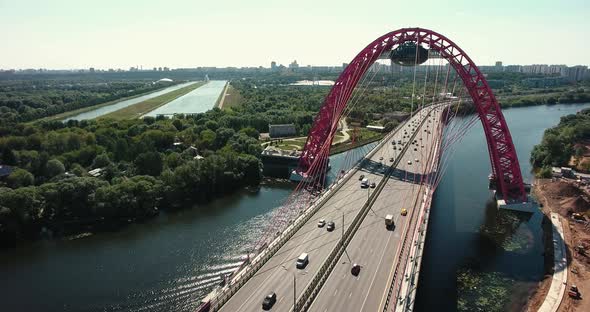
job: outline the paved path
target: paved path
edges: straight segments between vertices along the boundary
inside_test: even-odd
[[[554,271],[550,288],[544,301],[538,311],[541,312],[556,312],[563,298],[567,285],[567,267],[566,248],[564,240],[564,234],[559,215],[557,213],[551,212],[550,217],[552,223],[554,254]]]

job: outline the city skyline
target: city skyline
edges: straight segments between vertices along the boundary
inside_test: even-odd
[[[304,62],[300,66],[313,65],[336,66],[348,62],[375,37],[399,28],[413,26],[434,29],[462,46],[478,65],[492,65],[497,60],[503,60],[504,64],[564,64],[569,66],[590,64],[587,54],[590,43],[583,40],[585,30],[590,28],[590,22],[585,18],[590,12],[584,1],[572,0],[559,3],[544,1],[522,1],[517,3],[502,0],[487,4],[474,4],[468,1],[458,0],[451,4],[429,1],[417,3],[378,1],[372,6],[366,8],[344,5],[339,1],[312,2],[307,0],[286,4],[263,0],[247,3],[231,0],[201,3],[182,0],[176,1],[132,1],[121,3],[112,1],[83,3],[78,1],[62,0],[49,3],[33,0],[14,2],[0,0],[0,16],[3,26],[0,31],[6,45],[0,52],[0,69],[44,68],[48,69],[115,68],[128,68],[132,66],[181,68],[208,67],[268,67],[271,61],[286,65],[296,59]],[[399,10],[413,14],[399,14]]]

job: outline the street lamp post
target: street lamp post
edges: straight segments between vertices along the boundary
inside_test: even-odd
[[[280,266],[286,271],[292,273],[293,277],[293,311],[296,311],[296,276],[294,272],[291,272],[283,265]]]

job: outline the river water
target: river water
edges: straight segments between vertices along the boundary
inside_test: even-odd
[[[192,84],[195,82],[188,82],[168,87],[159,91],[154,92],[144,95],[130,99],[121,101],[110,105],[101,107],[94,110],[89,111],[67,118],[63,120],[64,122],[70,120],[76,120],[93,119],[98,117],[115,111],[138,103],[147,100],[184,87]]]
[[[263,228],[268,215],[291,193],[294,185],[288,182],[266,181],[261,187],[242,190],[204,205],[199,205],[191,209],[162,215],[143,224],[133,224],[121,230],[74,240],[39,241],[14,249],[0,251],[0,298],[3,311],[193,311],[203,296],[220,281],[220,274],[230,272],[237,267]],[[481,128],[478,124],[467,134],[455,153],[435,195],[417,300],[417,310],[422,311],[456,311],[458,302],[470,309],[475,304],[488,301],[499,302],[491,308],[518,310],[525,295],[541,276],[542,270],[540,215],[526,216],[503,214],[497,217],[494,209],[486,208],[489,161]],[[505,114],[515,141],[525,178],[530,180],[528,157],[533,145],[540,141],[544,129],[557,124],[560,116],[575,112],[590,104],[542,106],[506,110]],[[331,156],[332,173],[337,171],[375,144],[350,152]],[[458,289],[463,283],[472,286],[469,290]],[[467,282],[457,283],[457,276]]]

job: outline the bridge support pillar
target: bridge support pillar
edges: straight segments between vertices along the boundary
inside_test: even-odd
[[[495,197],[498,209],[503,209],[516,211],[527,212],[531,212],[529,213],[535,212],[538,208],[538,204],[534,200],[534,199],[527,195],[527,202],[517,201],[519,200],[513,201],[507,201],[502,198],[498,198],[498,192]]]

